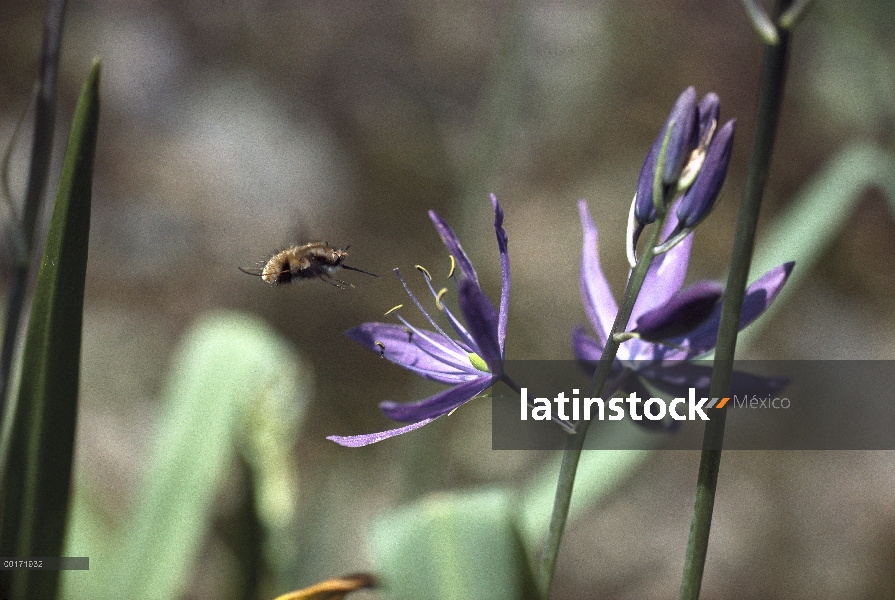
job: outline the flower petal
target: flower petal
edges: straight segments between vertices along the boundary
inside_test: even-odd
[[[393,420],[401,422],[413,422],[421,420],[437,418],[453,410],[476,396],[494,383],[495,378],[488,376],[483,376],[476,380],[466,382],[440,392],[426,399],[413,403],[399,403],[388,401],[380,403],[380,408],[385,415]]]
[[[712,125],[718,121],[720,113],[720,99],[714,92],[710,92],[701,100],[698,106],[699,126],[699,137],[700,141],[704,140]]]
[[[709,317],[723,294],[724,288],[719,283],[711,281],[702,281],[675,295],[664,304],[645,313],[638,318],[633,331],[638,333],[641,339],[647,341],[662,341],[683,335],[695,329]]]
[[[578,206],[583,232],[583,246],[580,279],[580,288],[585,312],[602,345],[605,345],[608,334],[618,311],[618,307],[613,296],[599,262],[598,243],[598,232],[595,224],[590,214],[585,200],[579,200]]]
[[[572,343],[573,351],[577,359],[581,361],[591,361],[595,362],[599,360],[605,346],[587,334],[584,328],[580,326],[576,326],[573,330],[572,339]]]
[[[346,332],[347,336],[371,351],[383,353],[384,358],[398,365],[411,370],[430,380],[452,385],[470,378],[480,376],[481,372],[473,367],[466,356],[458,356],[454,349],[454,342],[436,333],[429,331],[423,331],[426,337],[411,334],[404,326],[394,324],[367,322]],[[377,342],[382,344],[385,348],[380,347]]]
[[[435,420],[436,417],[428,419],[399,428],[376,433],[358,435],[354,436],[328,436],[327,439],[345,447],[360,447],[372,444],[399,435],[418,429]]]
[[[731,155],[736,119],[727,122],[716,134],[707,151],[704,163],[698,175],[678,206],[677,213],[682,229],[692,229],[708,216],[714,206],[724,182]]]
[[[698,125],[696,95],[695,89],[691,86],[682,93],[677,100],[666,122],[665,126],[654,144],[657,148],[655,155],[658,161],[667,130],[671,128],[662,173],[662,181],[667,187],[676,183],[680,175],[685,162],[697,145]]]
[[[680,289],[686,276],[692,242],[692,236],[687,236],[684,240],[667,252],[656,257],[651,265],[638,297],[635,303],[629,323],[634,322],[645,313],[667,303]],[[677,219],[672,211],[669,211],[663,231],[663,240],[677,225]]]
[[[770,270],[748,287],[744,300],[739,326],[740,331],[757,319],[771,305],[788,278],[794,266],[795,262],[787,262]],[[687,347],[687,352],[678,351],[665,356],[670,359],[686,359],[701,355],[711,350],[716,346],[721,313],[723,306],[723,300],[715,309],[707,321],[691,333],[671,341],[677,345]]]
[[[501,295],[499,306],[498,331],[498,340],[502,357],[504,352],[508,312],[510,285],[510,266],[508,252],[508,237],[502,226],[504,214],[494,194],[490,195],[495,214],[494,226],[497,239],[501,263],[502,279]]]
[[[634,201],[634,209],[633,213],[637,223],[642,227],[651,224],[656,220],[657,212],[654,203],[654,187],[655,165],[658,149],[655,143],[651,147],[646,156],[638,179],[638,185]]]
[[[450,253],[455,259],[460,270],[463,276],[478,282],[477,274],[471,262],[462,247],[456,235],[447,223],[434,211],[430,210],[429,215],[439,234]]]
[[[465,278],[460,281],[458,288],[458,303],[467,325],[469,333],[477,345],[476,351],[486,363],[493,374],[498,375],[502,372],[502,364],[503,360],[502,347],[498,339],[498,330],[499,316],[490,300],[484,293],[477,281]]]

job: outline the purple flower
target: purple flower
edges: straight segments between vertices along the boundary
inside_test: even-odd
[[[457,284],[459,307],[466,325],[456,318],[446,306],[442,305],[425,270],[426,283],[459,339],[453,339],[436,324],[409,289],[399,272],[398,276],[411,298],[432,326],[434,331],[416,328],[398,314],[401,325],[390,323],[365,323],[347,332],[347,336],[389,360],[429,380],[450,385],[447,389],[419,402],[404,404],[389,401],[379,404],[383,414],[396,421],[410,423],[406,426],[377,433],[352,436],[330,436],[326,438],[344,446],[357,447],[367,445],[417,429],[452,411],[480,394],[503,376],[504,353],[510,280],[506,233],[502,227],[503,211],[493,194],[491,198],[495,216],[494,223],[502,269],[502,286],[499,310],[495,308],[480,286],[476,272],[453,231],[433,210],[428,213],[438,232],[457,264],[460,274]]]
[[[676,395],[686,393],[688,387],[700,388],[707,385],[706,373],[692,364],[679,364],[707,353],[716,347],[722,304],[720,287],[710,282],[700,282],[682,292],[681,288],[686,275],[693,236],[688,236],[669,251],[656,257],[648,272],[630,319],[639,335],[622,343],[618,351],[609,387],[603,393],[607,395],[622,387],[650,395],[631,374],[648,379],[653,386]],[[572,346],[577,359],[593,372],[593,366],[600,358],[618,309],[600,265],[597,246],[598,234],[586,203],[582,199],[579,208],[584,237],[580,285],[585,312],[598,338],[593,338],[580,326],[573,331]],[[771,304],[785,283],[795,264],[790,261],[768,271],[747,289],[739,325],[741,330],[759,317]],[[783,383],[781,379],[764,380],[753,378],[747,382],[753,387],[766,385],[755,392],[779,390]],[[677,225],[676,218],[670,213],[665,228],[672,231]]]

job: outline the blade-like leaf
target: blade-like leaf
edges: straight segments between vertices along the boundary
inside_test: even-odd
[[[579,463],[569,516],[569,522],[591,509],[618,489],[626,480],[634,475],[652,451],[648,450],[592,450],[583,452]],[[529,484],[521,504],[520,530],[527,548],[531,551],[541,548],[548,529],[555,499],[557,476],[560,466],[560,456],[547,462]],[[650,443],[645,434],[633,431],[631,436],[638,436],[644,444]]]
[[[61,557],[68,509],[76,419],[84,287],[87,261],[93,167],[99,115],[99,63],[95,62],[82,90],[73,122],[54,208],[37,282],[22,358],[20,384],[16,401],[9,403],[0,448],[3,463],[1,480],[4,489],[2,533],[0,537],[0,555],[8,557]],[[55,598],[58,576],[57,571],[4,571],[2,580],[3,592],[15,598]]]
[[[167,599],[180,597],[192,576],[214,514],[215,503],[239,453],[251,467],[260,520],[266,524],[277,521],[293,505],[294,465],[285,465],[307,399],[308,378],[293,347],[268,326],[254,316],[231,312],[214,312],[202,317],[186,336],[174,359],[157,430],[150,444],[144,472],[128,520],[117,527],[119,535],[100,544],[93,543],[101,527],[90,513],[89,490],[78,489],[76,517],[85,517],[74,522],[67,548],[76,555],[90,555],[91,572],[65,572],[65,598],[116,598]],[[263,549],[254,548],[257,557]]]
[[[787,283],[768,312],[772,314],[787,302],[788,298],[797,291],[803,280],[812,272],[813,267],[843,230],[857,202],[868,187],[874,186],[881,190],[895,217],[895,157],[877,146],[866,143],[855,143],[842,149],[808,185],[804,187],[759,241],[751,267],[750,280],[756,279],[772,268],[784,262],[794,260],[797,265]],[[769,314],[765,314],[740,335],[741,343],[748,343],[757,338],[765,325],[773,321]]]
[[[384,596],[392,600],[416,600],[422,598],[445,600],[467,600],[471,598],[518,600],[537,599],[538,595],[528,561],[515,525],[513,495],[500,490],[487,490],[481,492],[433,496],[384,517],[373,528],[371,543],[376,572]]]

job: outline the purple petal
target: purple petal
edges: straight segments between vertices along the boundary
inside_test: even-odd
[[[580,280],[580,288],[585,312],[600,341],[604,345],[617,313],[618,308],[600,265],[598,250],[598,232],[595,224],[591,217],[585,200],[578,200],[579,211],[583,232],[583,247]]]
[[[449,412],[473,398],[493,384],[495,379],[483,373],[483,377],[478,379],[463,383],[442,391],[426,399],[413,403],[399,403],[388,401],[380,403],[380,408],[385,415],[393,420],[401,422],[415,422],[420,420],[436,418]]]
[[[667,252],[658,256],[652,263],[645,279],[640,293],[635,303],[629,323],[636,320],[645,313],[668,302],[680,289],[686,276],[692,243],[692,236],[687,236],[684,240]],[[677,219],[670,210],[663,231],[663,240],[677,225]]]
[[[376,433],[351,436],[328,436],[327,439],[345,447],[360,447],[372,444],[399,435],[418,429],[436,419],[432,418],[399,428]]]
[[[499,316],[490,300],[484,293],[478,283],[470,279],[464,278],[459,282],[458,297],[458,303],[467,325],[469,333],[476,343],[478,352],[493,374],[498,375],[502,372],[503,357],[501,344],[498,339],[498,330]]]
[[[708,216],[714,206],[724,182],[731,155],[735,126],[735,119],[726,123],[715,135],[707,151],[704,163],[692,185],[686,193],[678,206],[677,215],[681,223],[682,228],[693,228]]]
[[[477,274],[471,262],[465,252],[462,248],[458,239],[453,231],[447,223],[434,211],[430,210],[429,215],[439,234],[450,253],[455,259],[460,270],[463,276],[478,282]]]
[[[718,122],[720,111],[720,98],[713,92],[709,92],[700,102],[698,106],[699,124],[699,139],[703,140],[710,129],[713,122]]]
[[[468,380],[470,376],[478,376],[482,373],[471,365],[467,356],[461,356],[452,341],[436,333],[429,331],[423,332],[430,342],[419,335],[413,335],[402,326],[394,324],[367,322],[346,332],[348,337],[374,352],[383,352],[377,341],[385,346],[383,356],[398,365],[411,370],[430,380],[451,385]]]
[[[788,278],[794,266],[795,262],[788,262],[773,268],[748,287],[744,300],[739,326],[740,331],[757,319],[771,305]],[[692,358],[708,352],[716,346],[721,312],[724,304],[723,300],[715,309],[710,317],[705,323],[689,334],[671,341],[678,345],[687,346],[687,351],[678,356],[668,356],[668,358]]]
[[[672,297],[668,302],[645,313],[637,319],[635,331],[639,334],[641,339],[648,341],[661,341],[680,336],[693,330],[709,317],[723,294],[724,287],[714,281],[704,281],[696,284]]]
[[[654,177],[657,152],[656,144],[654,143],[644,160],[638,180],[638,185],[635,200],[635,204],[634,213],[636,221],[642,226],[650,224],[654,222],[657,215],[653,199],[654,193]]]
[[[597,362],[602,355],[604,345],[593,338],[586,333],[583,327],[577,326],[573,329],[572,340],[572,344],[573,352],[578,360]]]
[[[505,231],[502,226],[504,215],[502,209],[497,200],[495,195],[491,194],[490,198],[494,209],[495,215],[494,225],[497,239],[501,263],[502,279],[501,295],[499,306],[498,333],[498,340],[502,357],[504,352],[508,312],[510,285],[510,266],[508,252],[508,238]]]
[[[668,128],[672,128],[667,145],[662,172],[662,182],[667,186],[676,184],[684,165],[690,154],[695,148],[697,144],[698,125],[697,116],[696,93],[694,87],[689,87],[678,98],[657,141],[659,150],[656,151],[656,160],[658,161],[662,145]]]

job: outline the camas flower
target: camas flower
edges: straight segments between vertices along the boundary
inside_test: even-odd
[[[638,378],[646,379],[650,385],[677,397],[685,395],[690,386],[707,391],[710,368],[683,363],[710,352],[716,346],[722,306],[720,286],[711,282],[700,282],[681,292],[686,274],[693,236],[688,236],[669,251],[656,257],[649,270],[629,320],[636,325],[631,331],[637,334],[620,345],[609,384],[603,394],[608,395],[621,388],[650,396]],[[581,200],[579,208],[584,237],[580,284],[585,312],[597,336],[593,338],[580,326],[573,331],[572,346],[577,359],[591,372],[600,358],[618,309],[599,262],[597,229],[590,215],[586,202]],[[738,328],[743,329],[761,315],[772,303],[791,273],[794,263],[788,262],[768,271],[747,289]],[[786,383],[784,379],[766,379],[735,373],[733,385],[748,385],[757,394],[776,392]],[[678,224],[672,213],[666,224],[666,230],[674,230]]]
[[[347,336],[385,358],[429,380],[450,385],[447,389],[419,402],[404,404],[389,401],[379,404],[383,413],[393,420],[411,424],[398,428],[376,433],[352,436],[330,436],[326,438],[344,446],[360,447],[415,430],[452,411],[475,397],[491,386],[503,376],[504,348],[509,298],[510,276],[506,234],[502,226],[503,212],[496,198],[492,194],[491,199],[495,216],[494,223],[502,271],[502,286],[499,310],[495,308],[480,286],[476,272],[453,231],[433,210],[429,215],[443,241],[456,262],[460,275],[457,284],[459,307],[466,326],[442,304],[426,271],[422,269],[429,288],[459,339],[453,339],[436,324],[396,270],[399,278],[413,301],[433,327],[434,331],[416,328],[398,314],[401,324],[369,322],[348,331]]]

